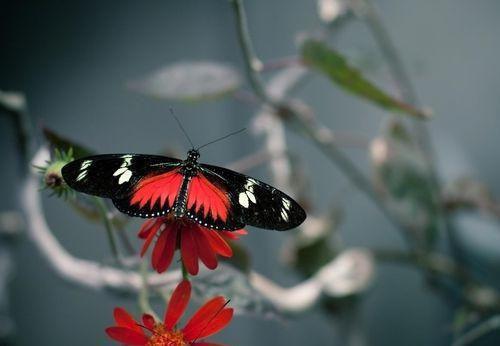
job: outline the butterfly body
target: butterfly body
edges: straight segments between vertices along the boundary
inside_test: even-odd
[[[284,230],[294,228],[303,222],[306,217],[304,210],[290,197],[277,189],[258,180],[225,168],[199,163],[199,150],[191,149],[185,160],[153,155],[127,154],[113,154],[92,156],[72,161],[62,168],[63,177],[67,184],[75,190],[89,194],[112,199],[113,203],[120,211],[132,216],[151,218],[169,215],[176,218],[182,218],[216,230],[236,230],[248,225],[269,229]]]

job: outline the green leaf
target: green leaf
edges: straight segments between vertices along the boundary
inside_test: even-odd
[[[195,62],[180,62],[169,65],[155,72],[141,80],[129,83],[132,89],[149,96],[163,99],[183,101],[198,101],[218,98],[224,96],[233,92],[240,87],[242,80],[241,76],[234,68],[222,63],[206,61],[199,61]]]
[[[309,39],[302,44],[301,51],[303,61],[308,65],[326,75],[335,83],[347,91],[374,103],[379,106],[385,109],[411,115],[420,118],[428,118],[430,115],[425,112],[392,97],[365,78],[359,70],[349,64],[346,58],[320,41]]]
[[[230,266],[220,264],[216,271],[209,271],[192,278],[194,282],[193,286],[197,296],[201,301],[205,301],[217,295],[221,295],[231,300],[229,305],[234,308],[238,313],[262,316],[268,318],[275,318],[279,317],[278,309],[267,299],[252,287],[246,275]]]
[[[86,148],[86,147],[75,142],[65,137],[60,135],[48,128],[44,126],[43,131],[44,136],[49,143],[56,149],[60,151],[68,152],[72,149],[74,159],[82,158],[83,157],[92,155],[96,154],[90,149]]]

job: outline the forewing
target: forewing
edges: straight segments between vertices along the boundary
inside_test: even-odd
[[[240,223],[267,229],[282,231],[297,227],[305,220],[306,216],[305,212],[301,206],[289,196],[277,189],[265,183],[258,180],[236,172],[217,166],[202,164],[201,166],[203,174],[210,179],[224,187],[228,194],[231,204],[230,211],[232,219],[239,220]]]
[[[170,212],[173,208],[176,201],[183,182],[185,178],[178,166],[174,166],[167,170],[154,170],[149,174],[140,179],[135,185],[130,193],[123,198],[117,198],[113,199],[113,203],[119,210],[132,216],[137,216],[147,218],[162,216]]]
[[[109,154],[92,156],[72,161],[63,167],[62,172],[65,182],[72,188],[78,191],[92,195],[119,200],[127,197],[133,192],[135,187],[141,179],[152,174],[160,174],[174,169],[179,165],[181,161],[177,159],[154,155],[126,154]]]

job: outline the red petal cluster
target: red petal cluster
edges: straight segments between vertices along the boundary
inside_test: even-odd
[[[184,279],[175,289],[170,299],[163,322],[157,321],[150,315],[146,314],[142,315],[142,322],[136,322],[123,308],[115,308],[114,315],[116,326],[105,329],[108,336],[114,340],[128,345],[147,346],[180,346],[193,345],[198,346],[209,345],[216,346],[220,344],[207,343],[200,340],[217,333],[228,325],[233,315],[233,309],[226,307],[228,302],[221,296],[213,298],[207,302],[196,312],[182,329],[175,328],[177,324],[187,307],[191,293],[191,284]]]
[[[227,231],[216,231],[182,219],[177,219],[167,216],[146,221],[141,228],[138,234],[139,238],[144,239],[141,256],[143,256],[157,235],[158,237],[153,249],[152,256],[152,267],[159,273],[163,272],[170,266],[176,249],[180,249],[182,262],[189,274],[196,275],[199,271],[199,260],[209,269],[215,269],[218,265],[217,255],[225,257],[232,257],[233,253],[231,247],[226,240],[237,240],[242,235],[248,233],[243,229],[231,232]]]

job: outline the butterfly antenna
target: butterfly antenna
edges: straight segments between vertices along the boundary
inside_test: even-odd
[[[197,148],[196,150],[200,150],[202,148],[214,143],[225,139],[229,137],[240,133],[246,130],[246,128],[242,128],[242,129],[235,131],[224,136],[211,141]]]
[[[178,118],[175,114],[172,108],[169,108],[171,115],[173,116],[179,127],[189,142],[192,148],[194,149],[194,145],[187,133],[182,125],[182,124]]]

